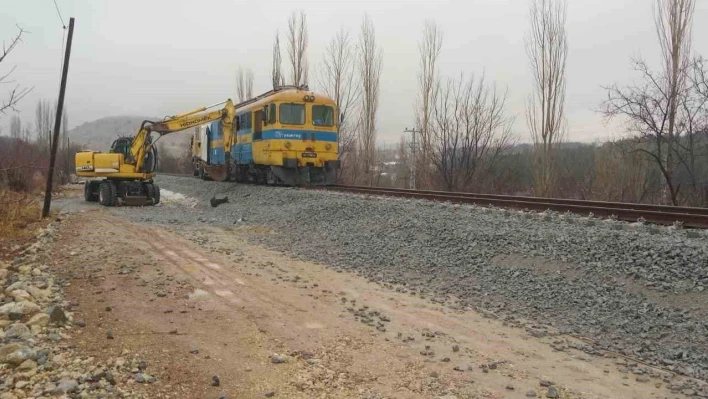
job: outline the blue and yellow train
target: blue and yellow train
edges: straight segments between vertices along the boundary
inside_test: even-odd
[[[304,87],[292,87],[288,86],[273,90],[248,101],[236,105],[232,144],[230,152],[230,177],[239,182],[294,185],[305,184],[333,184],[340,165],[338,158],[337,110],[335,102],[323,95],[316,94]],[[227,164],[222,129],[222,121],[218,120],[197,128],[192,139],[192,158],[195,175],[208,179],[210,167]]]

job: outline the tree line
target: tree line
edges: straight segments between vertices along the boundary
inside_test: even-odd
[[[528,94],[524,117],[531,145],[520,145],[512,129],[516,118],[507,105],[508,91],[482,74],[460,72],[458,76],[442,76],[439,65],[444,39],[443,31],[433,20],[425,21],[419,43],[418,94],[414,102],[415,146],[404,136],[396,151],[387,153],[376,148],[379,89],[383,57],[371,19],[364,15],[358,34],[342,29],[330,40],[315,70],[315,87],[337,101],[341,113],[339,150],[343,165],[339,181],[350,184],[387,185],[456,191],[469,191],[610,200],[666,203],[676,205],[708,206],[708,66],[704,57],[692,51],[692,27],[696,0],[657,0],[653,1],[654,21],[662,62],[656,69],[641,58],[631,59],[630,65],[636,73],[636,82],[626,85],[612,84],[605,86],[606,98],[594,109],[606,119],[622,122],[624,138],[599,145],[572,143],[568,134],[570,127],[565,110],[567,78],[566,67],[570,45],[567,33],[567,0],[530,0],[528,12],[528,27],[524,39],[527,59],[533,81],[532,91]],[[307,24],[305,12],[291,13],[285,39],[287,72],[283,73],[280,34],[276,32],[273,47],[271,80],[274,88],[287,84],[307,86],[309,74]]]
[[[74,154],[82,149],[80,143],[71,143],[68,134],[68,113],[64,108],[58,143],[52,143],[52,134],[56,113],[56,103],[41,98],[36,104],[34,121],[22,121],[18,115],[11,116],[9,137],[0,137],[0,189],[7,187],[15,191],[33,191],[41,188],[48,169],[50,149],[57,144],[57,158],[55,167],[56,175],[56,184],[66,184],[75,173]]]
[[[70,143],[68,136],[68,114],[64,108],[58,143],[53,143],[52,135],[56,113],[56,103],[42,98],[37,102],[33,121],[23,121],[17,114],[16,106],[33,88],[23,86],[10,78],[16,67],[12,66],[0,74],[0,84],[7,84],[11,87],[7,93],[3,93],[0,105],[0,115],[11,115],[9,130],[9,137],[0,137],[0,190],[8,188],[15,191],[31,191],[41,188],[48,168],[50,148],[54,145],[58,146],[56,169],[58,175],[57,184],[66,183],[75,170],[73,155],[80,149],[79,145]],[[22,42],[22,38],[26,31],[18,25],[16,34],[0,55],[0,66],[4,66],[8,58],[16,47]]]
[[[529,148],[514,146],[509,134],[511,119],[504,109],[505,94],[499,92],[494,84],[484,89],[481,77],[477,86],[458,80],[438,76],[437,65],[443,35],[433,22],[426,24],[420,44],[419,96],[416,109],[422,148],[417,160],[419,175],[415,177],[418,186],[448,190],[477,191],[608,200],[666,203],[676,205],[708,206],[708,95],[706,60],[701,55],[692,53],[692,26],[696,0],[656,0],[653,5],[657,38],[663,63],[656,70],[641,58],[632,59],[631,64],[637,75],[637,82],[627,85],[605,85],[606,97],[596,110],[607,119],[621,121],[627,134],[622,139],[600,145],[574,145],[568,142],[569,125],[565,115],[566,65],[569,47],[566,28],[567,2],[562,0],[531,0],[529,10],[529,27],[525,37],[527,57],[533,80],[533,89],[527,100],[525,117],[532,144]]]

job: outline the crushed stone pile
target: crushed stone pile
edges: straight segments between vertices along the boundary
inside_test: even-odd
[[[37,233],[36,241],[24,249],[19,256],[10,262],[0,262],[0,341],[0,399],[43,398],[138,398],[143,396],[128,387],[144,371],[137,368],[139,360],[128,355],[102,362],[92,357],[82,355],[65,341],[73,335],[78,333],[78,329],[85,327],[85,323],[73,318],[72,310],[78,305],[65,300],[65,288],[69,283],[53,275],[49,263],[51,255],[49,248],[57,233],[57,221]]]

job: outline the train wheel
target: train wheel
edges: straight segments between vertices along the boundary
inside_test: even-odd
[[[273,170],[268,170],[268,172],[266,174],[266,184],[269,185],[277,185],[277,179],[272,171]]]

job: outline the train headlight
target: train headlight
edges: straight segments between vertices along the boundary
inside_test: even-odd
[[[285,142],[284,146],[289,149],[291,147],[291,143],[288,141],[289,142]]]
[[[332,145],[329,143],[328,142],[325,146],[326,150],[330,150],[332,149]]]

